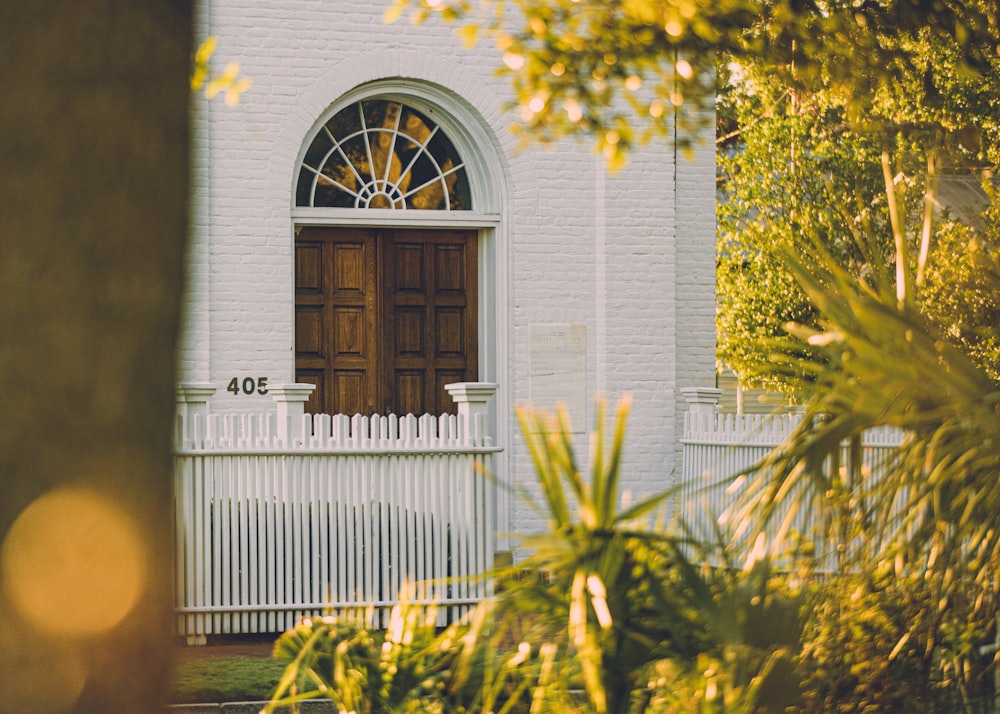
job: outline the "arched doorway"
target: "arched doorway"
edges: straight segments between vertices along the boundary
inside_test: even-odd
[[[317,385],[306,408],[313,413],[441,413],[452,409],[444,384],[496,378],[497,355],[480,353],[484,338],[496,345],[495,252],[498,214],[483,193],[487,171],[456,121],[422,96],[372,91],[338,104],[318,125],[303,148],[295,191],[295,381]]]

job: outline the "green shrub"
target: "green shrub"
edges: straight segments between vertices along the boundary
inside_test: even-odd
[[[820,587],[804,637],[802,659],[805,712],[963,712],[972,713],[992,711],[992,659],[979,654],[979,647],[993,638],[993,620],[996,610],[993,601],[963,602],[954,595],[942,599],[939,584],[931,578],[886,573],[839,576]]]
[[[265,711],[272,712],[278,707],[320,697],[332,700],[341,711],[374,714],[385,712],[444,712],[446,669],[456,650],[435,634],[436,609],[411,604],[405,601],[405,592],[402,602],[393,608],[388,629],[377,637],[359,622],[332,617],[304,620],[279,638],[275,646],[275,657],[291,660]]]

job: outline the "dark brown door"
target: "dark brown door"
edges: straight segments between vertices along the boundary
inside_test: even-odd
[[[457,381],[474,381],[477,377],[477,244],[475,231],[381,230],[365,228],[303,228],[296,241],[296,380],[317,385],[306,407],[311,413],[438,413],[454,410],[443,385]]]

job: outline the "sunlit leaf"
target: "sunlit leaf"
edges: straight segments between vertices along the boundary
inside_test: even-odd
[[[467,25],[457,29],[457,33],[462,39],[464,48],[470,48],[475,45],[478,39],[479,31],[479,27],[475,25]]]

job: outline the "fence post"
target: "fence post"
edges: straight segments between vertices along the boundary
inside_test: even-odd
[[[458,420],[461,437],[466,444],[474,446],[488,446],[492,440],[490,435],[485,433],[487,422],[487,408],[489,401],[497,391],[497,384],[481,382],[462,382],[444,385],[458,409]]]
[[[303,437],[302,427],[305,404],[316,385],[301,383],[292,383],[270,387],[269,391],[277,404],[277,438],[287,446],[302,441]]]
[[[198,442],[205,438],[208,412],[208,402],[217,389],[212,383],[202,382],[190,382],[177,385],[176,390],[177,413],[180,418],[180,424],[182,431],[179,435],[181,442]]]
[[[722,394],[722,389],[702,387],[681,388],[680,392],[688,403],[688,416],[686,420],[689,429],[694,427],[695,423],[705,427],[713,423],[713,419]]]

